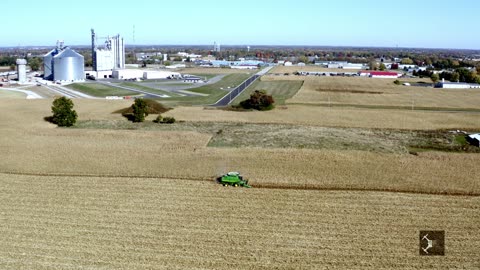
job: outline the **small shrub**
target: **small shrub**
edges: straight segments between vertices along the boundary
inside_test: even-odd
[[[53,100],[53,106],[51,107],[53,115],[51,118],[47,118],[52,121],[51,122],[56,124],[59,126],[69,127],[75,125],[77,118],[77,114],[75,110],[73,110],[73,105],[74,107],[73,101],[65,97],[61,97]]]
[[[153,120],[153,122],[161,124],[172,124],[176,122],[176,119],[173,117],[163,117],[160,115],[159,114],[155,120]]]
[[[395,80],[393,83],[397,85],[400,85],[402,83],[398,80]]]

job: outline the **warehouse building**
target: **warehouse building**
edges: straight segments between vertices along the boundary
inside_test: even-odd
[[[469,89],[480,88],[480,84],[475,84],[459,82],[445,82],[443,81],[436,84],[435,83],[435,88],[454,89]]]
[[[377,71],[362,71],[357,74],[362,77],[381,78],[397,78],[402,75],[400,74],[395,72]]]

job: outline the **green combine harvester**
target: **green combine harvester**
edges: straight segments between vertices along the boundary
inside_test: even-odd
[[[243,177],[237,172],[230,172],[222,176],[217,178],[217,181],[223,185],[224,186],[233,186],[235,187],[240,186],[248,188],[252,188],[250,187],[252,186],[248,185],[248,180],[243,179]]]

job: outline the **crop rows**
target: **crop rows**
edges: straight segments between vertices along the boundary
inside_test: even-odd
[[[480,250],[480,237],[470,232],[478,230],[479,198],[361,192],[326,192],[310,191],[225,188],[217,184],[162,179],[55,177],[21,176],[0,174],[1,221],[0,226],[0,268],[29,269],[99,269],[184,269],[205,268],[228,269],[288,269],[292,268],[315,269],[329,267],[356,269],[386,269],[394,267],[415,268],[477,267],[479,262],[475,256]],[[418,230],[425,229],[446,229],[448,237],[448,256],[436,260],[418,257]],[[470,249],[464,249],[464,242],[468,240]]]

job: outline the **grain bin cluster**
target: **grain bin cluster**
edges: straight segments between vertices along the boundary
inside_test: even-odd
[[[63,41],[58,41],[56,48],[51,51],[44,56],[44,79],[54,81],[64,82],[68,82],[83,81],[85,77],[84,72],[84,57],[68,47],[65,47]]]

